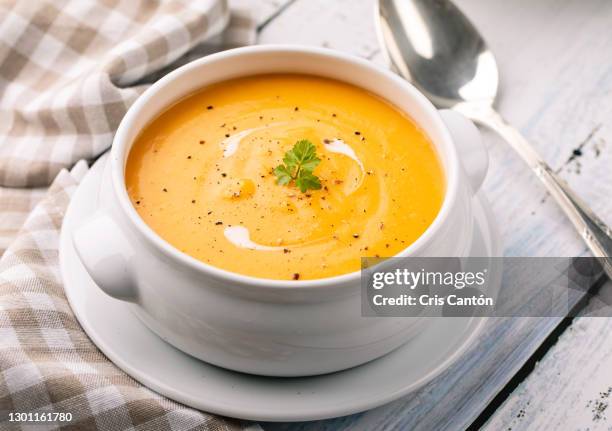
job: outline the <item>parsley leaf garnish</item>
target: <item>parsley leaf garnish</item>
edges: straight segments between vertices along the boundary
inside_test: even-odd
[[[316,147],[308,140],[299,140],[291,150],[286,152],[283,160],[284,164],[279,165],[274,169],[274,173],[277,177],[277,184],[282,185],[286,185],[293,181],[303,194],[308,190],[317,190],[321,188],[321,184],[319,178],[312,173],[321,161],[316,155]]]

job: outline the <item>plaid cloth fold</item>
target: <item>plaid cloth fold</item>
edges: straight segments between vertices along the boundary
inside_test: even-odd
[[[228,14],[226,2],[218,0],[211,9],[201,9],[200,3],[206,5],[211,1],[159,1],[109,0],[96,2],[87,0],[62,1],[58,0],[16,1],[5,0],[0,3],[0,186],[27,187],[48,185],[62,168],[71,168],[78,160],[95,158],[109,148],[114,132],[127,109],[159,72],[174,68],[188,59],[191,51],[202,52],[211,29],[225,20]],[[252,43],[253,25],[249,19],[242,16],[234,16],[227,32],[215,42],[227,45]]]
[[[158,430],[229,430],[260,429],[258,425],[252,425],[207,414],[173,402],[140,385],[116,367],[101,354],[81,329],[66,300],[58,269],[58,240],[63,216],[71,195],[87,170],[85,159],[92,160],[109,148],[114,131],[127,109],[149,83],[178,65],[211,51],[253,42],[254,24],[248,17],[233,14],[225,31],[215,38],[210,38],[210,28],[224,24],[227,16],[227,3],[218,0],[210,9],[201,7],[208,1],[146,1],[122,0],[24,1],[14,2],[3,0],[0,4],[0,251],[0,366],[0,429],[20,429],[6,421],[8,412],[72,412],[73,420],[68,424],[36,426],[35,430],[48,429]]]

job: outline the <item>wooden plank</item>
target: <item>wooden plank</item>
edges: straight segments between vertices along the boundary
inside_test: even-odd
[[[312,45],[327,47],[351,53],[367,58],[374,58],[380,51],[378,43],[375,37],[373,20],[374,2],[367,0],[336,0],[332,2],[324,0],[297,0],[260,33],[259,43],[286,43]]]
[[[259,0],[255,2],[251,0],[229,0],[230,8],[235,9],[247,10],[255,20],[260,25],[272,18],[280,11],[294,1],[292,0]]]
[[[609,430],[612,425],[612,348],[612,319],[592,316],[611,316],[612,282],[608,282],[602,289],[606,298],[605,302],[594,300],[562,335],[556,344],[537,365],[533,372],[513,393],[484,426],[483,430],[533,430],[570,429]]]
[[[583,2],[544,0],[533,2],[528,0],[502,1],[460,0],[459,4],[486,36],[497,56],[502,74],[500,111],[528,137],[536,148],[605,219],[611,224],[612,202],[607,198],[612,174],[609,168],[612,155],[607,140],[612,139],[612,131],[607,120],[612,113],[609,94],[612,90],[612,50],[606,49],[612,42],[612,34],[608,30],[612,17],[612,3],[602,0]],[[517,319],[497,319],[460,361],[429,385],[411,396],[366,413],[333,420],[296,424],[266,424],[265,428],[281,430],[458,429],[469,424],[513,375],[559,322],[559,318],[521,318]],[[497,137],[485,132],[484,136],[490,147],[492,163],[485,187],[500,225],[507,255],[566,256],[583,254],[585,248],[578,236],[535,178]],[[262,43],[284,42],[326,46],[381,61],[372,23],[373,0],[347,1],[297,0],[263,30],[259,38]],[[581,148],[581,156],[571,158],[575,148]]]

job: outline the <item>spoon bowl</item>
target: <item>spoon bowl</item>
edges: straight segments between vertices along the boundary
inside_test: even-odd
[[[448,1],[438,0],[379,0],[378,5],[378,26],[379,36],[386,44],[386,52],[392,65],[400,74],[408,79],[438,107],[451,108],[461,102],[476,102],[492,105],[497,96],[499,76],[496,62],[492,52],[488,49],[484,40],[472,24],[458,8]]]

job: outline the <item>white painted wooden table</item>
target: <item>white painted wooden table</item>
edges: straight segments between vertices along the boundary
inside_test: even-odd
[[[500,111],[523,132],[544,157],[596,211],[607,223],[612,223],[612,81],[612,2],[608,0],[457,0],[458,4],[484,34],[496,55],[502,73]],[[265,430],[351,430],[462,429],[486,419],[485,430],[568,429],[612,430],[612,367],[612,318],[588,317],[598,309],[592,305],[562,333],[557,344],[549,349],[538,364],[511,393],[502,393],[483,416],[478,417],[523,365],[562,320],[558,318],[530,318],[496,319],[480,339],[455,365],[420,391],[390,404],[361,414],[325,421],[288,424],[263,424]],[[587,253],[584,245],[537,181],[503,142],[490,133],[484,133],[491,152],[492,165],[484,187],[502,231],[506,255],[529,256],[575,256]],[[259,43],[294,43],[324,46],[352,53],[383,64],[373,25],[374,0],[232,0],[233,4],[250,9],[260,22]],[[612,283],[608,282],[602,290],[612,298]]]

